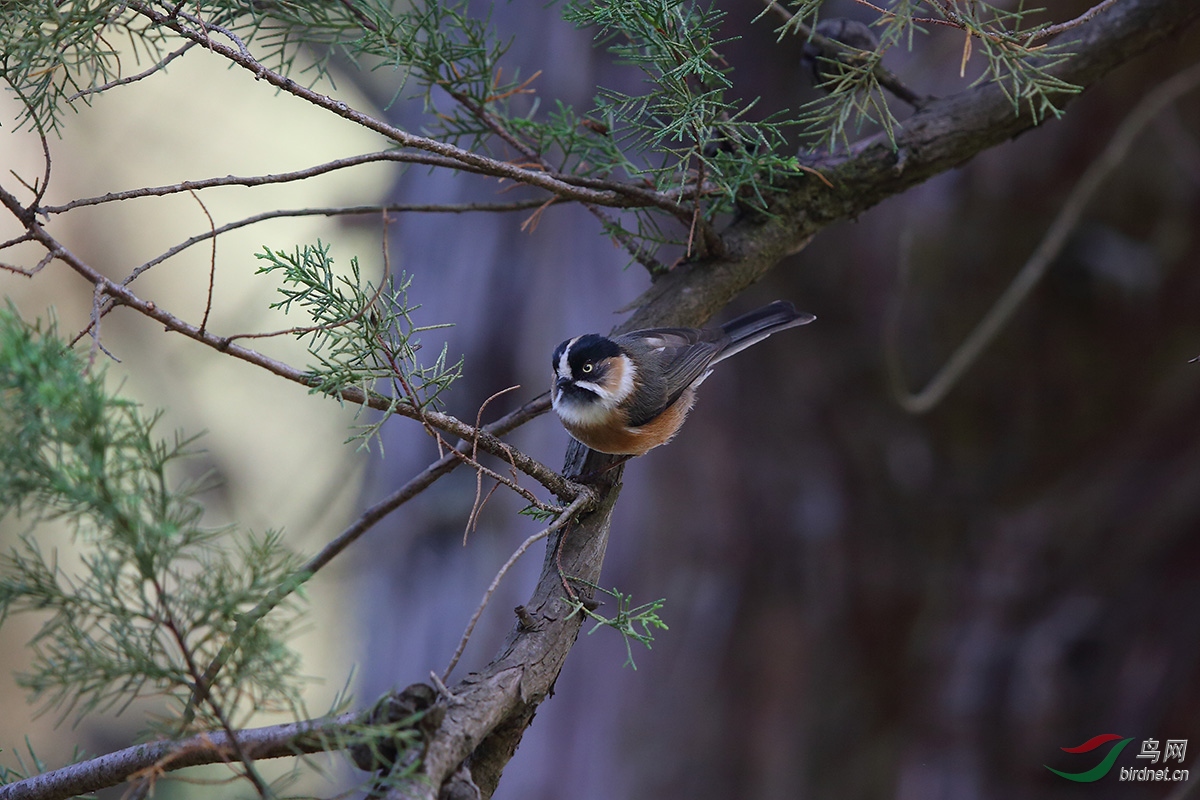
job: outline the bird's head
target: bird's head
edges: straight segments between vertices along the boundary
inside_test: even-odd
[[[554,378],[552,393],[553,408],[565,420],[579,425],[600,424],[634,393],[637,370],[628,354],[613,340],[596,334],[587,334],[563,342],[555,349],[552,359]]]

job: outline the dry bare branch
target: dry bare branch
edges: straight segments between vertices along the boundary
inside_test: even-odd
[[[1163,111],[1182,96],[1200,86],[1200,65],[1195,65],[1171,77],[1153,90],[1127,115],[1100,156],[1093,161],[1078,181],[1037,247],[1018,273],[981,320],[922,389],[912,394],[906,388],[898,352],[899,303],[902,297],[900,288],[895,292],[884,348],[887,371],[893,394],[899,405],[911,414],[923,414],[933,409],[959,381],[997,336],[1061,252],[1090,202],[1108,177],[1124,159],[1137,136]]]

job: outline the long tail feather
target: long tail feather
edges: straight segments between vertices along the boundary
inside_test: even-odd
[[[722,329],[729,338],[729,343],[714,360],[714,364],[761,341],[778,331],[810,323],[816,319],[814,315],[796,310],[792,303],[785,301],[776,301],[768,305],[743,315],[722,325]]]

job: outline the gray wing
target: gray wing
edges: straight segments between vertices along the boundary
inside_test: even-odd
[[[724,331],[718,329],[661,328],[636,331],[614,340],[629,352],[644,368],[640,370],[641,388],[630,407],[629,424],[633,426],[643,425],[653,419],[678,399],[683,392],[704,374],[716,356],[725,348],[729,340]]]

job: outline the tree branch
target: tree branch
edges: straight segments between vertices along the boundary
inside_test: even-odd
[[[1117,0],[1103,0],[1074,19],[1061,23],[1050,25],[1034,32],[1030,37],[1030,42],[1053,36],[1082,25],[1117,2]]]
[[[35,212],[21,206],[17,198],[0,186],[0,205],[6,206],[26,227],[32,237],[47,249],[47,260],[54,258],[61,260],[111,299],[163,324],[166,328],[234,357],[265,369],[273,374],[311,388],[311,379],[308,373],[258,352],[232,343],[228,337],[218,336],[191,324],[158,307],[155,303],[141,299],[126,286],[115,282],[100,273],[61,244],[37,221]],[[577,486],[558,473],[492,435],[450,415],[402,403],[393,406],[389,398],[368,393],[358,387],[350,386],[338,391],[337,396],[349,402],[395,413],[428,424],[441,431],[463,439],[469,439],[481,449],[504,460],[536,480],[558,497],[569,501],[578,495]]]
[[[183,46],[169,54],[149,68],[134,75],[117,79],[101,85],[81,90],[65,98],[68,103],[93,94],[101,93],[115,87],[139,81],[165,69],[170,62],[183,55],[198,43],[194,41],[188,41]]]
[[[949,169],[1035,125],[1028,112],[1018,111],[996,86],[983,86],[929,104],[906,121],[893,147],[881,136],[857,144],[849,153],[819,158],[806,165],[820,169],[834,188],[812,178],[798,177],[773,198],[771,215],[746,216],[734,222],[724,233],[729,252],[724,257],[686,263],[659,278],[621,329],[703,323],[786,256],[797,251],[825,226],[860,214],[877,203]],[[389,798],[434,798],[451,777],[463,781],[465,763],[471,780],[488,796],[541,701],[548,696],[581,627],[580,615],[572,615],[563,587],[564,577],[581,579],[580,599],[593,600],[588,584],[598,582],[623,467],[603,471],[616,460],[571,443],[565,475],[601,474],[607,481],[596,487],[598,506],[548,540],[541,576],[523,615],[492,662],[453,687],[442,723],[435,731],[417,775],[403,781],[387,794]],[[1055,68],[1055,75],[1084,87],[1157,42],[1177,34],[1200,15],[1200,4],[1190,0],[1132,0],[1114,5],[1068,33],[1074,56]],[[235,47],[204,41],[214,51],[281,88],[384,135],[400,144],[445,156],[495,175],[538,186],[566,198],[605,204],[664,206],[642,195],[622,195],[616,189],[585,191],[556,178],[498,162],[389,127],[267,70]],[[222,350],[220,338],[199,332],[108,281],[103,289],[122,302],[182,333]],[[12,196],[0,189],[0,199],[49,250],[82,274],[89,268],[59,245]],[[132,772],[100,782],[96,772],[65,794],[23,793],[19,796],[52,800],[122,781]],[[162,25],[174,22],[140,2],[129,5]],[[257,363],[270,360],[228,344],[230,354]],[[447,432],[470,431],[472,426],[439,418]],[[18,797],[12,788],[23,783],[0,788],[0,800]],[[115,754],[88,763],[112,766]],[[179,752],[180,745],[167,743],[162,754]],[[252,758],[277,751],[248,749]],[[203,38],[183,27],[181,36]],[[302,375],[278,373],[303,383]],[[488,450],[489,440],[481,435],[480,446]],[[158,761],[142,759],[143,768]]]
[[[881,137],[864,143],[846,157],[828,157],[817,164],[834,185],[833,190],[814,179],[800,179],[771,209],[774,216],[741,219],[727,230],[728,257],[684,264],[663,276],[642,299],[635,313],[618,330],[670,325],[700,325],[789,254],[802,248],[816,232],[838,220],[851,218],[884,199],[949,169],[1035,125],[1027,113],[1017,114],[998,87],[981,87],[932,103],[908,120],[893,151]],[[525,606],[536,622],[535,628],[518,621],[496,658],[479,672],[452,688],[455,698],[432,742],[418,777],[389,793],[388,800],[438,797],[438,788],[455,775],[465,760],[475,785],[487,798],[540,703],[547,696],[580,629],[578,617],[565,618],[567,606],[554,555],[561,542],[563,574],[595,581],[600,571],[618,486],[604,488],[598,507],[565,534],[549,541],[539,584]],[[1145,0],[1115,7],[1076,30],[1075,56],[1058,71],[1064,79],[1087,86],[1153,44],[1179,32],[1200,15],[1200,5],[1187,0]],[[600,472],[613,460],[571,443],[566,475]],[[619,482],[619,466],[611,480]]]
[[[670,325],[696,325],[705,322],[745,288],[753,284],[783,258],[802,249],[817,232],[836,222],[856,217],[883,200],[968,161],[978,153],[999,144],[1036,125],[1026,109],[1016,113],[1010,101],[996,85],[984,85],[932,102],[911,116],[897,132],[894,150],[883,134],[856,144],[849,154],[827,155],[808,162],[834,184],[832,189],[813,178],[796,178],[786,192],[772,196],[771,215],[745,216],[724,232],[729,254],[724,258],[684,263],[662,276],[635,304],[637,310],[620,330]],[[1184,0],[1143,0],[1115,5],[1062,39],[1075,54],[1056,68],[1054,74],[1071,83],[1086,87],[1153,45],[1180,32],[1200,16],[1200,3]]]
[[[541,575],[523,614],[510,632],[499,654],[487,666],[456,684],[443,723],[434,734],[419,772],[388,793],[384,800],[437,797],[440,785],[456,772],[466,758],[476,785],[492,783],[484,776],[497,776],[511,756],[538,704],[548,696],[582,625],[582,615],[571,614],[572,606],[562,585],[566,578],[579,579],[579,600],[592,603],[606,549],[612,514],[619,493],[624,464],[621,458],[597,453],[572,440],[563,474],[574,477],[586,474],[601,475],[605,481],[594,485],[598,504],[548,540]]]
[[[347,528],[304,565],[301,572],[314,573],[323,567],[382,518],[462,463],[454,453],[447,453],[397,490],[365,511]],[[505,435],[527,421],[546,412],[550,406],[549,394],[545,393],[492,423],[483,426],[481,430],[495,436]],[[464,454],[471,449],[472,440],[461,439],[455,449]]]
[[[560,203],[556,197],[548,200],[530,200],[506,202],[489,202],[446,204],[399,203],[300,209],[281,209],[264,212],[230,222],[191,237],[138,266],[122,280],[121,284],[127,286],[148,270],[196,244],[215,238],[227,232],[274,219],[313,216],[335,217],[385,213],[439,213],[506,212],[536,209]],[[100,318],[106,315],[117,305],[107,299],[99,314]],[[72,340],[71,345],[91,330],[90,324]],[[30,241],[33,237],[26,232],[18,241]],[[11,244],[0,244],[0,250]]]
[[[177,741],[159,741],[130,747],[6,785],[0,786],[0,800],[62,800],[117,785],[149,770],[172,771],[198,765],[227,762],[233,752],[225,732],[212,732]],[[237,733],[237,742],[247,759],[265,759],[328,751],[344,726],[363,721],[360,712],[336,717],[244,730]],[[300,572],[314,574],[381,519],[458,465],[460,461],[449,452],[391,495],[365,511],[357,520],[304,565]],[[544,394],[482,428],[490,433],[501,437],[549,409],[549,394]],[[471,441],[458,442],[458,449],[464,453],[470,449]]]
[[[101,196],[77,199],[59,206],[48,206],[37,209],[47,215],[60,214],[78,208],[139,198],[163,196],[217,187],[234,186],[254,187],[300,181],[339,170],[371,163],[389,162],[412,163],[456,169],[466,169],[463,165],[446,158],[431,158],[425,155],[389,150],[346,157],[292,172],[252,176],[237,176],[229,175],[154,187],[144,187],[118,192],[111,192]]]
[[[63,800],[120,784],[145,771],[173,771],[192,766],[227,762],[232,755],[231,740],[224,732],[211,732],[176,741],[158,741],[137,745],[52,771],[0,786],[0,800]],[[237,733],[236,742],[249,759],[268,759],[327,751],[341,729],[362,720],[361,713],[348,713],[337,717],[244,730]]]
[[[314,216],[336,217],[385,213],[442,213],[459,214],[473,212],[508,212],[538,209],[548,203],[555,204],[558,200],[552,197],[549,201],[540,199],[506,202],[486,202],[447,204],[398,203],[299,209],[277,209],[257,214],[219,226],[215,229],[198,234],[178,244],[135,269],[122,283],[126,286],[142,273],[193,245],[230,231],[272,219]]]
[[[897,290],[884,351],[889,380],[896,402],[909,413],[922,414],[932,410],[946,395],[997,336],[1062,251],[1090,202],[1108,177],[1123,161],[1134,141],[1148,124],[1182,95],[1195,89],[1200,82],[1200,63],[1175,75],[1154,89],[1125,118],[1100,156],[1092,162],[1078,181],[1037,247],[1010,284],[975,327],[922,389],[914,393],[906,388],[898,353],[899,306],[901,291]]]
[[[854,54],[854,48],[842,42],[822,35],[809,26],[798,21],[785,7],[775,0],[767,0],[766,8],[774,13],[784,21],[784,26],[779,30],[786,30],[801,38],[818,53],[819,57],[833,61],[838,61]],[[873,71],[877,82],[899,99],[916,109],[922,107],[935,98],[919,95],[906,86],[897,76],[881,64],[877,64]],[[873,6],[876,10],[886,14],[892,13]]]
[[[230,47],[184,26],[174,15],[161,13],[146,2],[129,2],[129,8],[156,24],[169,28],[184,38],[203,44],[206,49],[253,73],[256,77],[284,91],[369,130],[373,131],[400,145],[440,156],[452,162],[446,165],[541,188],[565,199],[598,205],[624,208],[641,207],[657,207],[674,215],[687,214],[681,207],[660,193],[626,184],[547,173],[539,169],[527,169],[426,137],[414,135],[304,86],[268,68],[249,54],[244,47]]]
[[[463,636],[442,676],[443,681],[448,680],[466,647],[475,626],[503,578],[520,557],[535,543],[555,533],[570,523],[576,514],[590,507],[594,500],[590,493],[581,493],[567,508],[563,510],[552,524],[543,530],[528,537],[513,553],[494,577],[479,605],[469,621]]]

